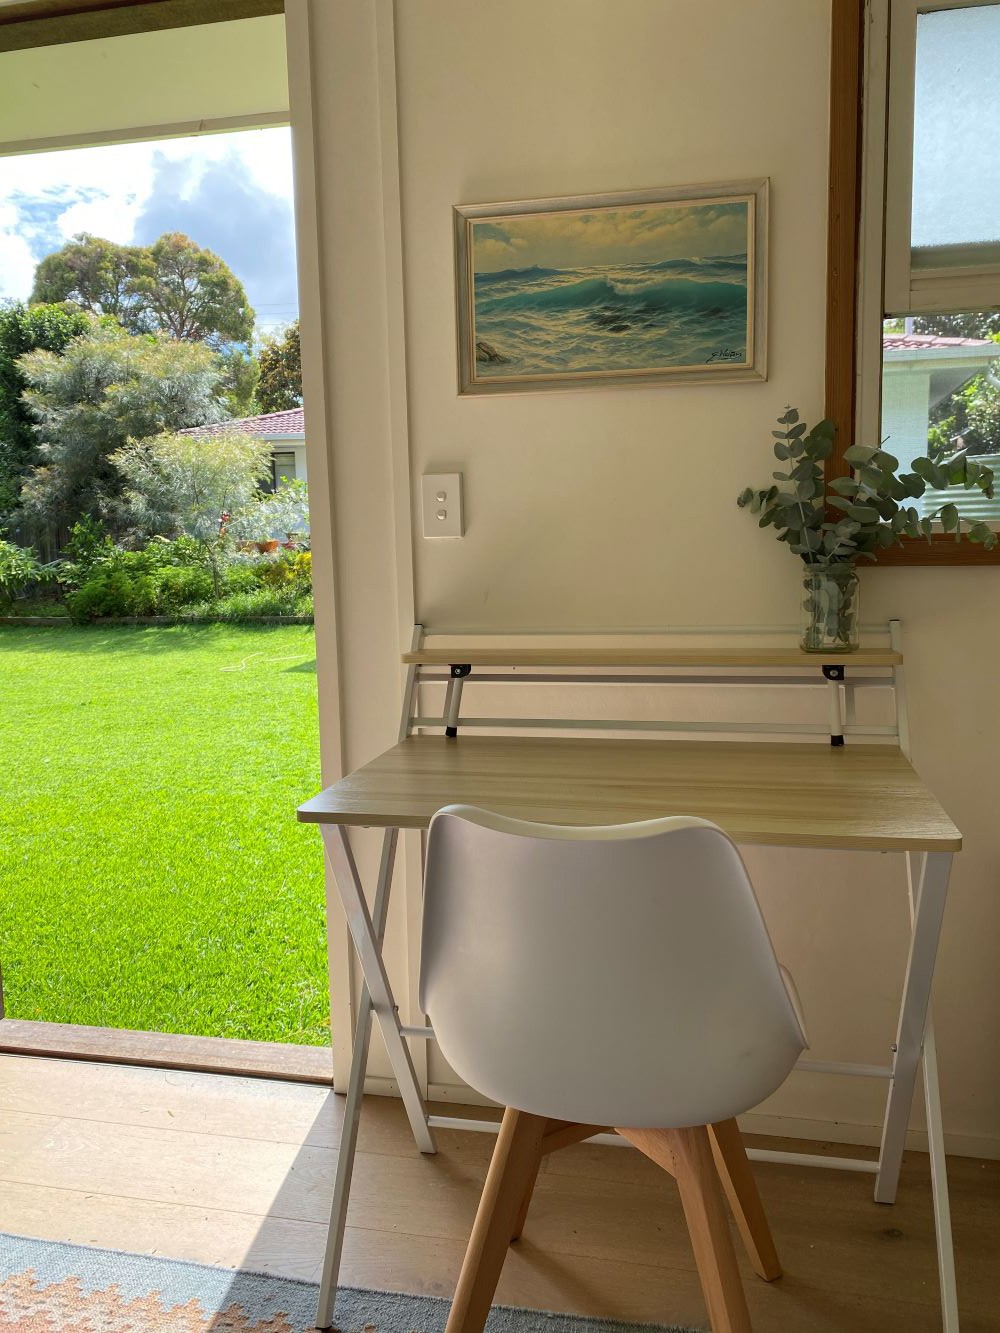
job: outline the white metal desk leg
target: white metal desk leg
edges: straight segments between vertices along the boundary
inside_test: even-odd
[[[924,1091],[932,1188],[942,1310],[942,1323],[945,1333],[958,1333],[959,1323],[953,1241],[936,1051],[932,1014],[929,1007],[924,1039],[923,1059]],[[914,917],[919,890],[920,858],[916,853],[908,853],[907,861],[911,922]]]
[[[932,1020],[929,1015],[925,1033],[923,1063],[924,1089],[935,1225],[942,1310],[942,1325],[945,1333],[958,1333],[959,1323],[953,1237],[951,1220],[935,1041]]]
[[[338,1283],[346,1224],[348,1204],[358,1137],[360,1114],[370,1045],[372,1009],[371,995],[364,984],[361,994],[353,1047],[350,1077],[338,1154],[334,1192],[317,1308],[316,1327],[323,1330],[331,1327]]]
[[[382,958],[380,944],[375,932],[345,828],[338,825],[322,825],[324,844],[341,897],[348,923],[393,1071],[418,1149],[426,1153],[436,1153],[436,1146],[428,1122],[427,1110],[420,1092],[409,1050],[401,1032],[397,1008]]]
[[[921,857],[921,874],[912,921],[911,941],[903,990],[893,1065],[885,1116],[874,1199],[882,1203],[894,1203],[917,1070],[921,1057],[936,955],[946,898],[952,859],[951,853],[924,853]]]
[[[320,1285],[316,1324],[318,1328],[328,1328],[332,1321],[341,1261],[350,1189],[358,1137],[360,1115],[370,1046],[372,1003],[367,985],[363,984],[359,1001],[345,1111],[338,1154],[334,1193]],[[384,837],[378,879],[373,907],[373,923],[376,937],[380,944],[384,935],[398,840],[398,829],[388,829]]]

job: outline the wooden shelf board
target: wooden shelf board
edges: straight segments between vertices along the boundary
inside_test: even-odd
[[[443,666],[454,664],[503,667],[647,667],[718,667],[722,668],[813,667],[818,671],[827,662],[846,666],[889,667],[902,664],[902,654],[889,650],[861,650],[851,653],[806,653],[797,648],[748,648],[740,650],[649,648],[645,649],[574,648],[515,648],[460,644],[450,647],[423,648],[402,654],[404,664]]]

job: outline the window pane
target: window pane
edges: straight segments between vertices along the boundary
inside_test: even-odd
[[[922,514],[932,513],[948,500],[956,505],[963,517],[1000,523],[1000,313],[988,312],[888,320],[884,322],[881,438],[886,449],[900,460],[901,470],[910,471],[915,458],[965,449],[996,474],[998,497],[989,501],[976,489],[951,488],[947,493],[929,490],[915,504]]]
[[[912,223],[911,242],[916,247],[995,243],[1000,239],[1000,47],[1000,3],[918,14],[917,20]]]

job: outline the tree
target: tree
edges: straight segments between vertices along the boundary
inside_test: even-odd
[[[939,451],[952,452],[957,447],[966,448],[971,455],[1000,455],[1000,380],[997,376],[1000,360],[998,356],[989,372],[976,376],[935,405],[931,411],[929,437],[931,447]],[[944,336],[973,338],[1000,343],[1000,311],[965,314],[934,314],[914,318],[914,332]]]
[[[229,417],[243,417],[255,415],[258,411],[256,392],[260,376],[259,362],[252,352],[246,352],[236,346],[221,350],[220,355],[221,376],[218,395]]]
[[[105,517],[113,513],[121,487],[121,475],[109,458],[131,438],[144,438],[161,432],[218,421],[224,415],[216,395],[220,374],[218,359],[209,348],[154,335],[133,336],[116,327],[98,326],[69,343],[61,356],[41,349],[24,355],[17,364],[29,384],[23,396],[35,420],[40,464],[29,473],[21,492],[21,512],[47,524],[70,524],[84,516]]]
[[[260,486],[270,472],[270,448],[265,442],[243,434],[218,434],[206,438],[174,433],[162,433],[150,438],[130,441],[110,458],[123,480],[122,507],[137,531],[145,536],[186,534],[202,544],[212,570],[216,598],[220,595],[219,566],[226,545],[229,525],[261,502]]]
[[[37,439],[32,417],[22,395],[28,383],[18,363],[20,357],[38,348],[55,353],[61,352],[73,338],[91,329],[92,319],[82,312],[60,305],[40,305],[29,307],[20,302],[0,303],[0,516],[7,516],[14,507],[23,481],[36,458]]]
[[[143,252],[139,247],[123,245],[86,233],[80,233],[57,251],[45,257],[36,268],[30,300],[31,304],[69,302],[83,310],[99,315],[109,315],[131,332],[149,331],[151,326],[133,285],[139,271]]]
[[[180,232],[162,235],[142,256],[139,271],[131,284],[157,328],[178,340],[205,341],[217,347],[227,342],[249,343],[253,333],[254,315],[242,284],[219,256],[201,247]]]
[[[913,321],[913,329],[915,333],[929,333],[944,336],[986,339],[1000,333],[1000,311],[957,314],[935,314],[915,317]]]
[[[281,339],[271,338],[266,339],[259,355],[260,378],[257,390],[257,400],[260,411],[265,413],[289,410],[302,404],[302,380],[299,321],[295,320],[285,331]]]
[[[93,313],[112,315],[129,333],[162,332],[182,341],[205,341],[218,348],[228,343],[250,343],[255,319],[243,286],[220,257],[179,233],[167,233],[149,247],[125,246],[83,233],[41,261],[36,271],[31,301],[69,301]]]
[[[303,479],[283,479],[275,491],[261,495],[258,502],[242,512],[232,515],[230,534],[239,541],[257,542],[272,539],[283,541],[294,534],[301,543],[308,544],[310,536],[309,504],[307,482]]]

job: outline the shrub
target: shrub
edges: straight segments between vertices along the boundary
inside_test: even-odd
[[[71,617],[79,623],[102,617],[122,617],[172,614],[184,606],[202,601],[213,594],[213,580],[200,543],[191,538],[181,537],[174,540],[154,539],[142,550],[128,551],[112,547],[93,561],[79,588],[68,593],[66,599]]]
[[[156,612],[169,614],[185,606],[211,598],[213,591],[213,582],[211,573],[208,569],[188,566],[165,566],[154,575]]]
[[[223,577],[223,595],[228,596],[232,594],[252,592],[260,588],[261,582],[261,566],[270,562],[256,561],[252,563],[233,563],[225,571]]]
[[[266,617],[285,616],[313,616],[312,596],[292,595],[259,588],[255,591],[230,594],[219,601],[188,607],[183,618],[209,619],[227,622],[250,621]]]
[[[65,556],[57,565],[58,582],[65,588],[78,588],[85,582],[95,565],[110,557],[115,551],[114,543],[102,522],[88,515],[77,521],[70,530],[70,535],[65,548]]]
[[[15,544],[0,540],[0,606],[6,609],[33,587],[51,580],[53,576],[50,568],[40,563],[33,549],[20,547]]]
[[[149,574],[139,574],[119,568],[106,568],[94,573],[79,589],[67,593],[66,602],[72,620],[76,623],[85,623],[101,617],[143,616],[152,614],[155,601],[155,585]]]
[[[294,591],[299,594],[311,592],[311,551],[295,551],[281,554],[275,561],[263,562],[259,574],[262,583],[273,589]]]
[[[139,617],[162,615],[201,619],[250,620],[264,616],[312,614],[310,579],[311,558],[308,552],[284,552],[276,559],[234,559],[219,571],[220,599],[215,596],[215,581],[203,542],[184,536],[175,539],[155,538],[142,550],[126,550],[108,545],[95,555],[78,587],[67,592],[66,601],[72,619],[79,624],[103,617]]]

